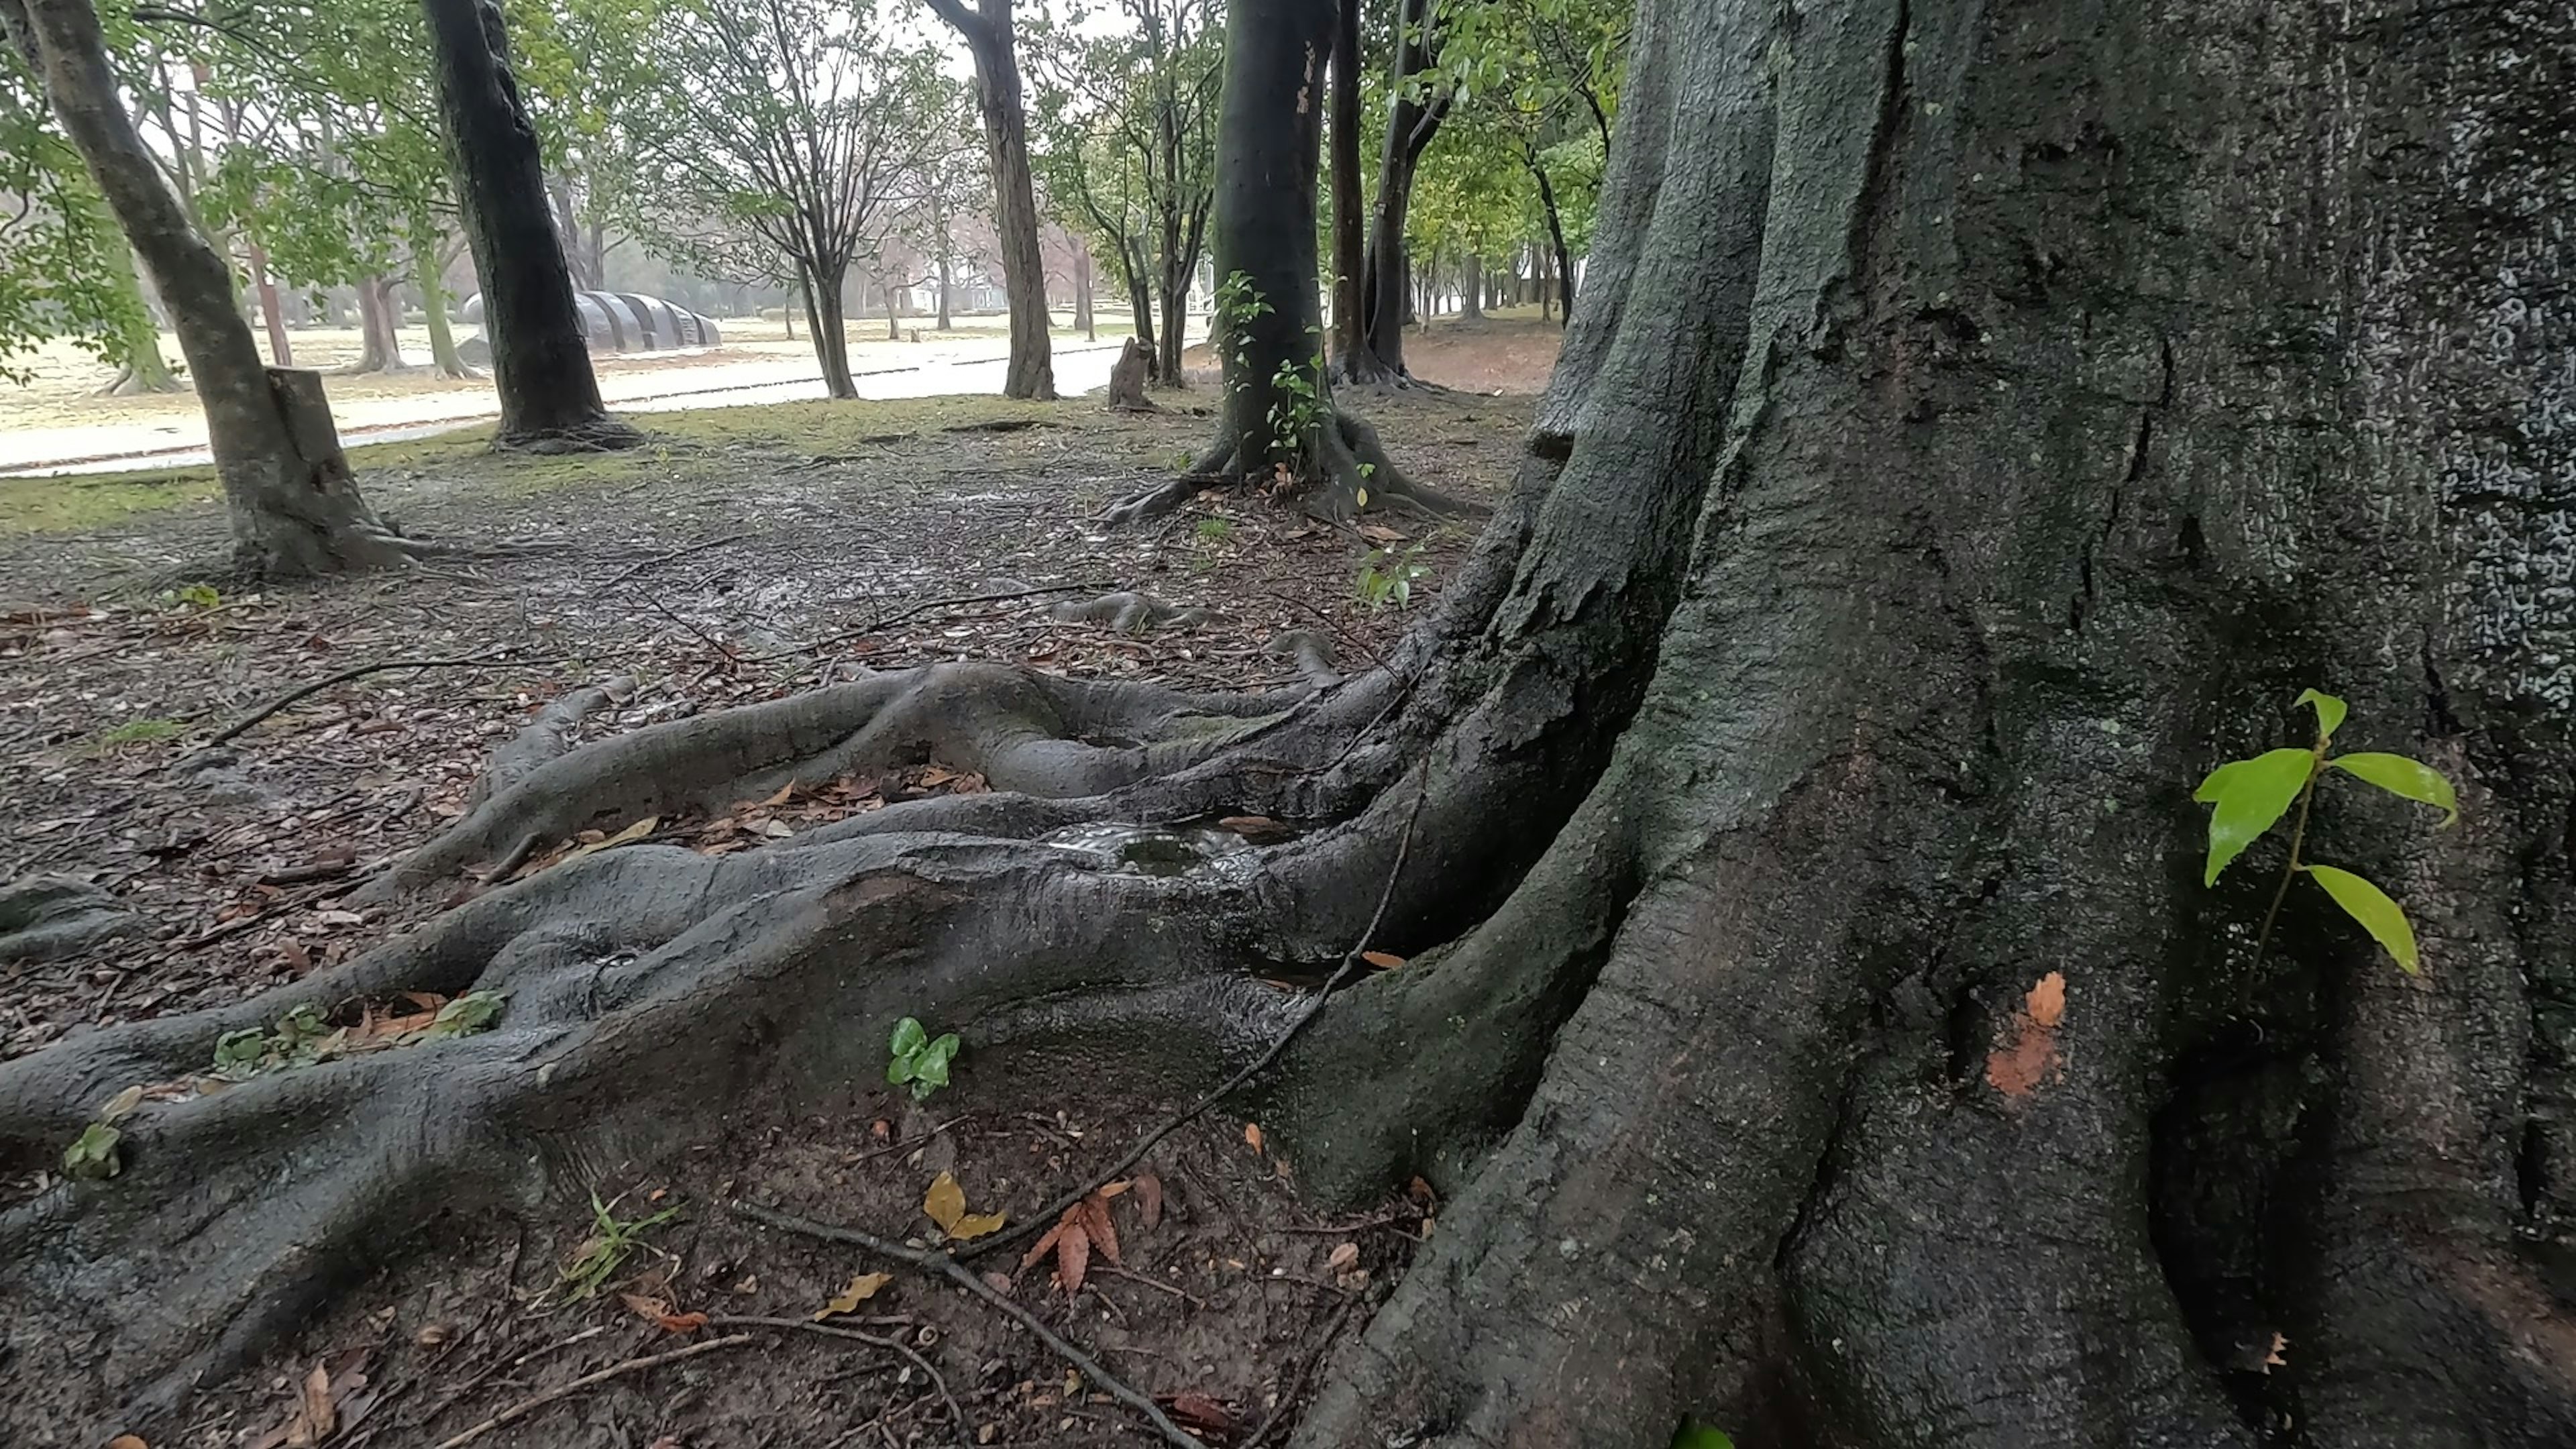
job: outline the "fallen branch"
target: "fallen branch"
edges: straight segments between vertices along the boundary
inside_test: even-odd
[[[711,1325],[721,1328],[758,1327],[804,1332],[859,1341],[896,1352],[924,1372],[946,1405],[952,1421],[963,1437],[968,1423],[942,1377],[925,1357],[898,1339],[844,1326],[791,1318],[752,1316],[719,1315],[710,1320]]]
[[[1030,1311],[1007,1298],[947,1254],[911,1247],[853,1229],[822,1223],[739,1201],[728,1201],[726,1210],[759,1224],[827,1241],[851,1244],[941,1275],[1016,1319],[1050,1349],[1105,1392],[1143,1415],[1166,1442],[1180,1449],[1205,1449],[1203,1442],[1185,1433],[1148,1397],[1131,1388],[1095,1360],[1052,1331]]]
[[[758,1335],[745,1333],[709,1340],[658,1354],[631,1359],[576,1379],[520,1403],[437,1444],[433,1449],[454,1449],[588,1387],[632,1373],[725,1348],[756,1342]]]
[[[982,1240],[963,1250],[959,1256],[970,1259],[1021,1240],[1051,1224],[1106,1183],[1127,1173],[1156,1145],[1237,1090],[1270,1065],[1317,1014],[1360,963],[1383,920],[1407,860],[1414,830],[1427,796],[1427,776],[1416,796],[1401,837],[1396,857],[1369,922],[1322,989],[1314,993],[1262,1055],[1180,1113],[1148,1133],[1110,1167],[1025,1220],[1020,1227]]]
[[[740,532],[669,551],[640,561],[606,581],[600,588],[613,588],[640,574],[667,563],[728,544],[746,540],[756,536],[749,532]]]
[[[400,659],[376,662],[351,668],[290,691],[210,737],[208,746],[226,743],[284,709],[324,690],[371,674],[406,668],[418,669],[474,667],[503,663],[539,663],[552,661],[506,660],[494,654],[462,658],[430,659]]]

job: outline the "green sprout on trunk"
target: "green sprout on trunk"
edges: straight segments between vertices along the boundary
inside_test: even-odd
[[[2370,752],[2328,755],[2332,737],[2348,713],[2344,700],[2309,689],[2295,703],[2314,708],[2319,724],[2311,747],[2277,749],[2250,759],[2227,762],[2211,773],[2194,794],[2196,800],[2211,806],[2204,885],[2214,885],[2222,871],[2296,805],[2287,862],[2258,932],[2255,958],[2260,959],[2293,878],[2307,874],[2411,975],[2421,970],[2413,928],[2401,908],[2375,884],[2352,872],[2309,862],[2302,856],[2316,783],[2330,768],[2392,793],[2445,811],[2444,828],[2456,823],[2459,813],[2453,786],[2441,773],[2407,756]]]

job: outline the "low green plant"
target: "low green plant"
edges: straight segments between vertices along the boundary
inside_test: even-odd
[[[157,742],[173,738],[185,732],[188,723],[184,720],[165,718],[141,718],[127,721],[102,733],[95,742],[97,747],[103,750],[129,745]]]
[[[1673,1438],[1671,1449],[1734,1449],[1734,1441],[1727,1434],[1693,1420],[1686,1420]]]
[[[2445,776],[2408,756],[2371,752],[2329,755],[2332,738],[2347,716],[2346,701],[2310,688],[2295,701],[2316,711],[2315,741],[2306,748],[2289,747],[2222,764],[2203,781],[2193,798],[2211,806],[2204,884],[2212,887],[2227,866],[2296,807],[2285,868],[2258,931],[2255,953],[2259,961],[2292,881],[2303,873],[2315,881],[2342,910],[2366,930],[2407,973],[2418,973],[2421,964],[2412,927],[2402,909],[2380,887],[2352,872],[2311,862],[2302,857],[2316,784],[2332,769],[2389,792],[2445,811],[2444,829],[2459,818],[2455,791]]]
[[[918,1019],[906,1016],[895,1026],[890,1044],[891,1057],[887,1073],[889,1084],[908,1085],[915,1100],[924,1100],[950,1083],[950,1063],[962,1046],[958,1034],[951,1032],[932,1038]]]
[[[280,1069],[308,1066],[350,1048],[350,1032],[327,1024],[317,1007],[304,1002],[291,1009],[272,1029],[247,1028],[221,1034],[213,1049],[212,1075],[224,1081],[239,1081]],[[489,1029],[502,1013],[506,998],[499,992],[477,989],[442,1003],[429,1026],[399,1037],[397,1041],[453,1039]]]
[[[1400,608],[1409,607],[1412,586],[1430,575],[1431,567],[1420,560],[1425,545],[1417,541],[1399,553],[1390,546],[1376,548],[1363,558],[1355,580],[1355,596],[1360,604],[1374,614],[1390,604]]]
[[[1218,517],[1208,517],[1200,520],[1195,527],[1195,534],[1202,543],[1213,545],[1221,545],[1231,541],[1235,535],[1235,529],[1228,520]]]
[[[118,1147],[123,1133],[115,1124],[133,1112],[144,1099],[143,1087],[128,1087],[112,1097],[62,1154],[64,1175],[72,1180],[99,1181],[118,1175],[122,1165]]]
[[[1267,416],[1274,462],[1292,464],[1307,454],[1323,420],[1325,409],[1320,383],[1324,367],[1324,356],[1319,352],[1308,364],[1283,359],[1271,378],[1272,405]]]
[[[175,606],[196,608],[202,610],[213,610],[221,605],[221,595],[215,587],[203,582],[194,582],[166,592],[163,597]]]
[[[674,1218],[680,1210],[676,1204],[650,1216],[629,1220],[617,1218],[614,1211],[618,1199],[602,1203],[595,1190],[590,1197],[594,1219],[592,1233],[579,1244],[558,1271],[570,1299],[588,1300],[612,1281],[641,1242],[644,1234]]]

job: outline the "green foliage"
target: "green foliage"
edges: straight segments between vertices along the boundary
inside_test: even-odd
[[[1309,362],[1282,361],[1270,380],[1272,403],[1267,415],[1273,461],[1289,465],[1311,453],[1313,441],[1329,410],[1321,394],[1325,358],[1319,351]]]
[[[271,1029],[248,1028],[221,1034],[213,1047],[212,1075],[224,1081],[240,1081],[272,1071],[308,1066],[357,1047],[348,1030],[331,1027],[312,1003],[297,1004]],[[490,1029],[500,1018],[506,999],[502,993],[476,989],[442,1003],[429,1026],[394,1040],[403,1042],[454,1039]]]
[[[1372,550],[1363,560],[1355,581],[1355,596],[1360,604],[1374,614],[1390,604],[1400,608],[1409,607],[1412,586],[1432,573],[1430,567],[1419,560],[1426,545],[1416,542],[1398,554],[1390,545]]]
[[[1195,535],[1203,544],[1220,545],[1233,541],[1235,530],[1229,520],[1217,516],[1200,519],[1195,528]]]
[[[214,586],[203,582],[193,582],[165,592],[163,598],[173,605],[210,611],[221,606],[222,601],[220,593]]]
[[[87,1125],[62,1154],[64,1175],[75,1180],[102,1180],[116,1175],[122,1169],[117,1147],[122,1135],[119,1129],[102,1122],[94,1122]]]
[[[159,742],[185,733],[187,726],[185,720],[164,718],[142,718],[125,722],[102,733],[96,740],[97,748],[110,749],[127,745]]]
[[[2408,757],[2381,753],[2328,754],[2334,734],[2347,718],[2347,705],[2339,698],[2308,689],[2296,703],[2314,708],[2318,723],[2313,744],[2305,749],[2285,748],[2219,766],[2199,786],[2194,799],[2212,806],[2204,884],[2213,885],[2225,868],[2296,805],[2297,811],[2282,879],[2258,936],[2257,953],[2261,952],[2290,879],[2303,873],[2311,877],[2411,975],[2421,969],[2414,933],[2401,908],[2376,885],[2354,873],[2305,861],[2301,856],[2315,784],[2331,767],[2403,798],[2443,809],[2445,828],[2458,820],[2454,788],[2438,771]]]
[[[439,1008],[432,1023],[422,1034],[425,1039],[449,1039],[474,1034],[488,1029],[497,1022],[505,1003],[504,995],[490,990],[473,990],[453,998]]]
[[[950,1083],[950,1064],[962,1045],[958,1034],[951,1032],[932,1038],[918,1019],[906,1016],[896,1026],[891,1037],[887,1081],[894,1085],[908,1085],[915,1100],[925,1099]]]
[[[617,1200],[602,1202],[595,1190],[589,1197],[594,1220],[591,1234],[579,1244],[558,1271],[568,1297],[576,1301],[591,1298],[613,1281],[647,1232],[671,1220],[680,1212],[677,1203],[650,1216],[631,1220],[617,1218],[614,1211]]]
[[[1694,1420],[1685,1420],[1672,1441],[1672,1449],[1734,1449],[1734,1441],[1725,1433]]]

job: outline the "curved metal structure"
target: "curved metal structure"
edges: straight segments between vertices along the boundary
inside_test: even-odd
[[[629,353],[719,346],[720,334],[715,321],[664,299],[626,292],[584,291],[574,294],[588,345],[593,352]],[[479,293],[468,298],[458,311],[469,324],[482,322],[482,301]],[[488,361],[488,343],[478,335],[459,345],[470,352],[468,361]]]

